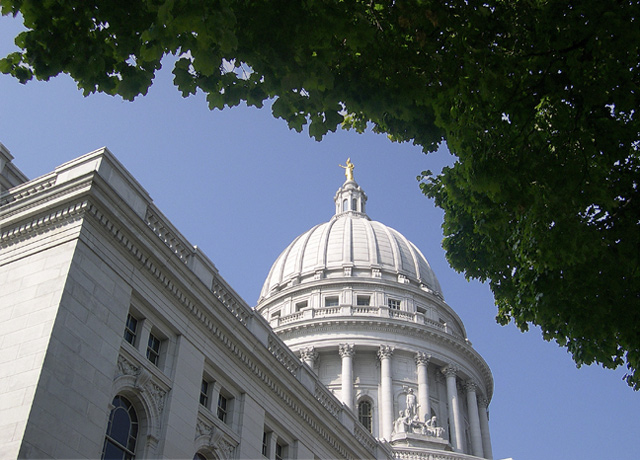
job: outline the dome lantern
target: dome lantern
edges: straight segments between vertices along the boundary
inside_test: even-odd
[[[367,218],[366,214],[365,205],[367,200],[367,196],[364,192],[354,180],[354,165],[348,157],[346,166],[338,165],[345,170],[346,179],[343,185],[339,188],[334,197],[335,207],[336,207],[335,216],[347,212],[358,213]]]

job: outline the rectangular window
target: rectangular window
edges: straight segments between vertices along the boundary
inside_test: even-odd
[[[332,296],[330,297],[326,297],[325,300],[325,307],[329,307],[338,306],[339,304],[339,298],[336,296]]]
[[[282,317],[281,316],[281,311],[276,311],[271,314],[271,318],[273,319]]]
[[[300,311],[308,306],[308,301],[304,301],[296,303],[295,307],[295,311],[297,312]]]
[[[276,444],[275,455],[275,459],[278,460],[283,460],[284,456],[285,448],[286,447],[279,443],[281,442],[277,442]]]
[[[209,405],[210,389],[211,385],[210,384],[207,380],[203,379],[201,383],[200,398],[200,404],[205,407],[207,408],[211,407]]]
[[[155,336],[151,333],[150,333],[147,347],[146,356],[154,365],[158,366],[159,362],[161,342],[161,340]]]
[[[128,313],[127,317],[126,324],[124,332],[124,337],[126,341],[135,346],[138,320]]]
[[[358,295],[357,298],[357,305],[360,306],[369,306],[370,304],[370,296],[364,296]]]
[[[388,299],[388,307],[391,309],[395,310],[399,310],[400,309],[401,301],[397,299],[390,299],[392,298]]]
[[[268,458],[269,451],[268,440],[269,437],[267,431],[263,432],[262,449],[262,453],[263,457]]]
[[[225,423],[226,423],[228,402],[227,398],[221,394],[218,396],[217,414],[218,419]]]

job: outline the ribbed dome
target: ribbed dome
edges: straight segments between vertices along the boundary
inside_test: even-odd
[[[330,221],[316,226],[299,236],[282,252],[273,265],[262,288],[261,301],[286,286],[320,278],[335,278],[346,276],[361,278],[373,278],[390,279],[405,283],[409,282],[431,291],[442,297],[440,285],[427,260],[417,247],[397,231],[379,222],[371,220],[364,211],[366,196],[357,184],[352,180],[346,182],[338,191],[334,199],[336,203],[336,213]]]

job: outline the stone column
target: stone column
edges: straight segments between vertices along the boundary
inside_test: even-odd
[[[353,384],[353,362],[352,360],[355,353],[353,345],[345,344],[339,344],[339,352],[342,359],[341,393],[341,399],[344,404],[352,410],[354,409]]]
[[[380,383],[381,397],[381,422],[382,424],[381,437],[389,441],[391,440],[391,434],[393,430],[394,413],[393,408],[393,399],[392,376],[391,358],[393,353],[393,347],[382,345],[378,352],[378,356],[381,362],[381,379]]]
[[[489,427],[488,414],[488,400],[483,397],[478,398],[479,417],[481,432],[484,457],[488,459],[493,459],[492,451]]]
[[[306,364],[314,371],[315,360],[316,361],[318,357],[318,353],[316,352],[314,347],[307,347],[300,350],[300,356],[302,361]]]
[[[448,406],[449,424],[451,439],[455,452],[462,452],[462,428],[459,413],[459,403],[456,382],[456,376],[458,369],[454,365],[450,364],[441,370],[446,377],[446,385],[448,401]]]
[[[465,388],[467,399],[468,415],[469,419],[472,451],[473,455],[480,457],[484,457],[482,437],[480,426],[477,397],[477,385],[471,381],[465,383]]]
[[[417,365],[418,389],[419,416],[421,421],[425,422],[430,415],[429,389],[428,384],[428,363],[431,357],[431,356],[423,352],[418,352],[415,357],[416,367]]]

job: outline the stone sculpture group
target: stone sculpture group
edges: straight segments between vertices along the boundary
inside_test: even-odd
[[[406,397],[406,409],[399,411],[399,417],[395,420],[393,433],[411,433],[437,437],[442,438],[444,435],[444,428],[437,426],[435,415],[430,418],[425,415],[425,421],[421,421],[417,410],[416,397],[412,389],[409,389]]]

